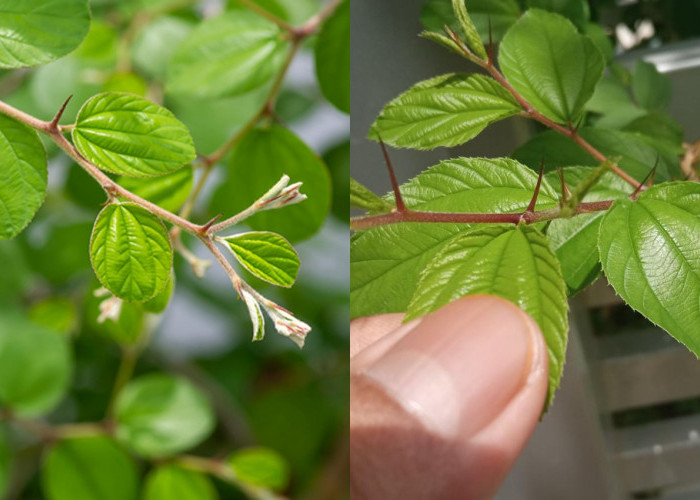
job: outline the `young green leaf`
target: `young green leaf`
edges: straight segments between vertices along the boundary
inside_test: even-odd
[[[366,187],[354,179],[350,177],[350,202],[352,206],[370,211],[379,212],[384,212],[388,211],[393,207],[387,201],[381,198]]]
[[[16,68],[36,66],[55,60],[74,50],[81,42],[88,32],[90,25],[90,14],[87,0],[55,0],[51,1],[41,0],[0,0],[0,29],[4,33],[0,43],[0,68]]]
[[[72,132],[73,141],[81,154],[103,170],[123,175],[141,177],[158,176],[177,170],[194,159],[196,155],[192,138],[186,127],[168,110],[143,98],[134,95],[121,93],[104,93],[95,96],[87,101],[79,111],[75,127]]]
[[[284,490],[288,483],[290,474],[289,467],[286,461],[276,452],[270,449],[257,447],[238,450],[231,455],[227,460],[239,480],[256,487],[262,487],[278,492]]]
[[[338,6],[333,14],[323,25],[315,46],[316,73],[322,93],[332,104],[345,113],[350,113],[350,0],[345,0]]]
[[[521,109],[516,100],[499,84],[490,78],[482,75],[447,74],[418,83],[385,106],[370,130],[370,138],[375,139],[381,138],[385,143],[398,147],[408,147],[416,149],[432,149],[439,146],[453,146],[464,143],[476,136],[489,124],[519,113]]]
[[[489,43],[489,25],[491,29],[491,38],[494,43],[499,42],[507,31],[517,20],[521,13],[517,0],[466,0],[466,6],[470,17],[483,43]],[[420,18],[423,25],[429,31],[442,32],[445,25],[449,26],[456,32],[460,28],[451,4],[451,0],[428,0],[421,11]]]
[[[388,312],[401,312],[406,310],[420,273],[439,251],[453,238],[469,227],[462,224],[429,224],[407,223],[374,228],[355,235],[351,243],[351,316],[355,317]],[[414,210],[488,213],[499,212],[519,213],[527,208],[537,181],[537,173],[510,159],[459,158],[443,162],[429,169],[401,187],[405,203]],[[556,203],[556,194],[544,180],[538,199],[537,209],[552,208]]]
[[[169,62],[166,83],[167,93],[211,98],[238,95],[263,85],[271,79],[280,69],[287,53],[289,44],[284,38],[281,30],[276,24],[247,10],[236,10],[213,17],[198,25],[178,47]]]
[[[278,234],[270,232],[247,232],[226,237],[222,239],[241,265],[258,278],[273,284],[284,287],[291,287],[296,280],[300,264],[299,257],[289,242]]]
[[[462,31],[469,47],[479,58],[484,60],[487,59],[486,50],[474,25],[467,11],[465,4],[465,0],[452,0],[453,9]]]
[[[22,231],[31,220],[43,202],[47,187],[47,160],[45,151],[42,143],[35,131],[7,116],[0,114],[0,161],[3,165],[0,169],[0,239],[12,238]]]
[[[477,294],[492,294],[510,301],[520,307],[536,321],[543,333],[548,347],[549,357],[549,405],[559,384],[565,358],[568,325],[567,320],[568,307],[564,283],[557,258],[549,247],[547,239],[535,228],[524,226],[517,227],[490,227],[477,229],[456,237],[437,254],[423,271],[407,310],[406,320],[432,312],[463,296]]]
[[[175,212],[179,210],[186,201],[189,196],[192,189],[193,179],[193,170],[190,165],[165,175],[154,178],[146,178],[124,177],[120,178],[118,182],[121,186],[135,194],[171,212]]]
[[[630,306],[667,331],[696,355],[700,355],[700,247],[696,238],[700,231],[700,184],[688,182],[675,182],[655,186],[642,193],[636,201],[618,200],[601,221],[598,243],[602,266],[608,280],[615,290]]]
[[[558,123],[576,122],[586,102],[592,95],[604,68],[604,60],[598,49],[589,38],[578,33],[570,21],[556,14],[537,9],[529,9],[504,37],[499,50],[499,61],[501,69],[509,82],[536,110]]]
[[[126,452],[110,438],[102,436],[93,436],[62,440],[50,448],[44,461],[42,471],[42,489],[48,500],[136,500],[138,496],[138,473],[136,465]]]
[[[212,212],[217,213],[234,214],[245,209],[279,180],[281,176],[286,174],[295,182],[303,182],[302,192],[309,198],[301,203],[279,209],[260,212],[245,220],[252,229],[268,230],[281,234],[290,241],[297,241],[313,235],[321,226],[330,208],[330,178],[325,166],[318,156],[297,136],[283,127],[274,125],[269,127],[255,129],[244,136],[232,154],[229,167],[228,178],[220,187],[214,196]]]
[[[560,262],[563,276],[570,296],[584,289],[596,279],[600,274],[599,256],[597,246],[597,237],[600,224],[604,212],[584,214],[569,218],[552,220],[546,232],[552,248]],[[606,173],[594,187],[587,194],[582,201],[599,201],[624,198],[632,193],[632,187],[624,181],[612,173]],[[567,167],[563,169],[564,180],[572,189],[589,176],[593,169],[589,167]],[[557,172],[551,172],[546,175],[546,179],[561,194],[558,188],[561,184]]]
[[[118,398],[116,405],[117,437],[142,457],[153,458],[168,456],[184,451],[202,442],[213,431],[215,420],[211,406],[202,392],[188,381],[165,374],[151,374],[136,379],[127,385]]]
[[[4,309],[0,311],[0,406],[8,407],[21,416],[36,416],[47,413],[61,400],[67,391],[72,373],[72,357],[68,341],[64,335],[32,322],[15,311]]]
[[[162,465],[150,472],[146,479],[143,500],[217,500],[219,496],[210,479],[204,474],[174,465]]]
[[[651,110],[663,111],[667,109],[670,103],[672,95],[672,91],[671,82],[669,78],[659,72],[654,64],[639,60],[636,64],[634,73],[632,79],[632,87],[635,99],[638,104],[644,108]]]
[[[93,268],[100,282],[116,296],[128,301],[142,302],[151,299],[164,289],[170,277],[170,271],[172,264],[172,250],[168,233],[162,222],[145,209],[133,203],[114,203],[106,206],[100,213],[95,222],[90,243],[90,254]]]

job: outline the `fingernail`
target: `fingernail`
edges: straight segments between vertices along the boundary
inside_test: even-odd
[[[472,436],[495,418],[524,385],[528,378],[534,346],[538,344],[535,335],[540,335],[534,322],[518,307],[502,299],[489,296],[471,296],[455,302],[426,317],[366,370],[366,376],[373,380],[429,430],[447,438]]]

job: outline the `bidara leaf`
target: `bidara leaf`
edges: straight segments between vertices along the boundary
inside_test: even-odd
[[[432,149],[439,146],[453,146],[464,143],[476,136],[490,123],[517,114],[521,109],[516,100],[499,84],[491,78],[481,75],[447,74],[418,83],[386,105],[372,126],[369,137],[376,140],[380,137],[385,143],[398,147],[408,147],[416,149]]]
[[[87,0],[0,0],[0,30],[3,35],[0,39],[0,68],[17,68],[35,66],[55,60],[76,49],[88,32],[90,25],[90,14]]]
[[[131,94],[121,93],[102,93],[91,98],[83,105],[78,114],[72,136],[76,147],[83,156],[105,171],[128,176],[145,177],[164,175],[180,168],[194,159],[196,155],[192,138],[186,127],[168,110],[143,98]]]
[[[43,145],[36,132],[15,120],[4,115],[0,115],[0,162],[2,166],[0,170],[0,239],[13,238],[27,226],[43,202],[47,187],[47,159]]]
[[[420,273],[439,250],[454,237],[471,226],[461,224],[435,224],[405,223],[378,227],[356,234],[351,243],[351,316],[356,317],[389,312],[402,312],[406,310]],[[408,208],[429,211],[518,213],[526,210],[537,182],[537,173],[510,159],[456,158],[431,167],[400,188]],[[556,206],[556,194],[545,180],[542,185],[536,208],[540,210]]]
[[[179,500],[217,500],[219,497],[214,486],[209,478],[203,473],[187,469],[174,465],[165,464],[153,469],[146,478],[143,500],[169,500],[177,498]]]
[[[626,200],[617,200],[601,222],[598,241],[601,263],[607,279],[619,295],[633,308],[664,329],[696,355],[700,356],[700,247],[697,242],[700,231],[700,184],[689,182],[674,182],[655,186],[642,193],[636,201]]]
[[[589,214],[581,214],[570,218],[554,219],[549,225],[546,233],[552,248],[560,262],[563,276],[570,296],[589,286],[600,274],[599,256],[597,246],[597,238],[600,222],[605,212],[598,212]],[[623,198],[631,193],[633,188],[623,180],[609,171],[598,182],[582,200],[588,202]],[[593,167],[565,167],[563,173],[566,182],[572,190],[592,173]],[[546,177],[550,184],[560,193],[560,180],[557,172],[549,172]]]
[[[354,179],[350,177],[350,202],[352,206],[370,211],[375,211],[379,212],[388,211],[391,209],[391,205],[386,201],[374,193],[369,189]]]
[[[344,113],[350,113],[350,0],[344,0],[336,9],[332,16],[327,19],[324,23],[315,45],[316,74],[322,92],[325,98]]]
[[[165,227],[161,221],[145,209],[133,203],[113,203],[106,206],[100,213],[95,222],[90,243],[90,253],[92,265],[100,282],[116,296],[128,301],[144,302],[152,298],[164,289],[170,278],[170,271],[172,264],[172,250],[169,237]]]
[[[222,239],[241,265],[255,276],[272,284],[284,287],[291,287],[296,280],[300,263],[297,253],[288,241],[280,235],[270,232],[256,232],[239,233]]]
[[[535,109],[554,121],[561,123],[574,122],[578,119],[587,100],[591,97],[604,69],[604,60],[600,52],[590,39],[578,33],[574,25],[564,17],[538,9],[529,9],[504,37],[499,50],[499,64],[507,80]]]
[[[193,180],[193,169],[190,165],[165,175],[154,178],[145,178],[123,177],[118,180],[119,184],[126,189],[139,196],[158,205],[168,211],[175,212],[179,210],[185,202],[189,196],[192,188]]]
[[[105,436],[92,436],[67,439],[58,442],[49,449],[43,462],[42,473],[42,489],[47,499],[52,500],[136,500],[138,496],[138,469],[131,457],[112,439]]]
[[[173,94],[178,94],[209,98],[232,96],[244,93],[267,83],[280,69],[287,53],[289,44],[280,28],[274,23],[247,10],[234,10],[211,18],[199,24],[177,48],[169,63],[166,81],[166,92]]]
[[[564,283],[557,258],[549,247],[546,237],[533,227],[523,226],[500,226],[480,228],[460,235],[452,240],[438,252],[422,272],[407,311],[406,320],[412,319],[436,310],[450,302],[464,296],[476,294],[489,294],[501,297],[515,304],[526,312],[536,321],[543,333],[547,344],[549,356],[549,386],[548,405],[552,400],[559,383],[565,358],[568,325],[567,320],[568,306]]]

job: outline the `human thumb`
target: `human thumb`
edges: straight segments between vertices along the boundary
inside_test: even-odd
[[[486,499],[493,495],[533,430],[541,413],[547,390],[547,351],[539,328],[529,316],[513,304],[497,297],[483,295],[463,298],[388,335],[366,348],[351,361],[351,493],[354,500],[417,500]]]

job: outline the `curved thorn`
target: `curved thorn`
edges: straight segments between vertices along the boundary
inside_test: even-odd
[[[392,164],[385,145],[379,133],[377,133],[379,141],[383,154],[390,178],[395,197],[395,200],[397,211],[402,212],[406,212],[407,210],[402,197]]]

